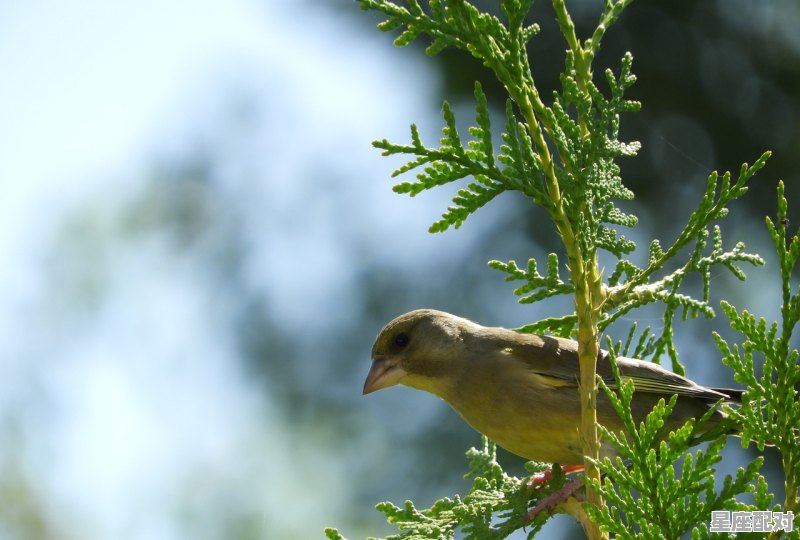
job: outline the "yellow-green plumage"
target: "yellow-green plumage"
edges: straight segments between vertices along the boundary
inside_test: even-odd
[[[373,364],[364,386],[364,394],[397,384],[401,384],[433,393],[448,402],[469,424],[504,448],[527,459],[564,464],[580,464],[583,459],[578,429],[580,418],[577,383],[579,373],[576,342],[559,338],[518,333],[504,328],[488,328],[441,311],[425,309],[410,312],[391,321],[382,329],[372,349]],[[632,379],[636,388],[633,405],[634,418],[641,420],[659,399],[678,394],[678,401],[666,427],[668,431],[680,426],[689,418],[702,416],[719,399],[737,400],[738,392],[703,387],[651,363],[619,357],[617,363],[622,377]],[[597,405],[598,421],[613,431],[623,430],[620,419],[603,393],[599,391]],[[607,353],[601,352],[597,365],[598,374],[611,382],[612,376]],[[722,411],[714,411],[709,427],[724,417]],[[613,448],[603,444],[601,455],[613,455]]]

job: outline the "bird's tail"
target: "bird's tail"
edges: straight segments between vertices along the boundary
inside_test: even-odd
[[[743,389],[717,388],[711,388],[715,391],[728,396],[730,403],[741,404],[744,391]],[[730,425],[729,431],[726,433],[737,436],[740,435],[741,430],[741,426],[735,423]],[[764,442],[768,446],[774,446],[774,442],[768,440]]]
[[[744,391],[743,389],[719,388],[710,388],[714,391],[724,395],[728,397],[730,402],[739,404],[742,402],[742,398]]]

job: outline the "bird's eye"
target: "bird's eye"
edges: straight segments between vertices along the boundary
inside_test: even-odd
[[[395,336],[394,341],[394,345],[400,348],[404,348],[409,342],[409,336],[405,333],[400,333]]]

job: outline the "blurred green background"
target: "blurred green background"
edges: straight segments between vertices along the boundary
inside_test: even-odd
[[[414,307],[438,307],[489,325],[515,326],[572,310],[568,300],[533,306],[518,306],[501,274],[487,268],[486,260],[539,258],[559,247],[544,214],[516,195],[503,195],[457,230],[434,236],[426,232],[448,203],[454,187],[410,199],[392,195],[390,173],[401,162],[383,158],[369,145],[373,139],[408,140],[408,123],[416,122],[428,143],[439,138],[441,101],[448,98],[465,128],[472,115],[472,83],[477,77],[493,95],[499,116],[503,99],[488,73],[464,53],[448,51],[431,61],[418,45],[398,50],[373,26],[382,19],[347,0],[128,1],[0,2],[0,377],[0,539],[235,539],[320,538],[323,526],[337,526],[351,539],[393,531],[371,507],[380,500],[429,502],[466,488],[464,451],[481,440],[457,415],[432,396],[400,388],[361,397],[372,341],[385,321]],[[720,270],[712,283],[714,294],[773,319],[779,311],[778,281],[762,217],[774,214],[775,182],[784,178],[793,213],[799,208],[800,7],[794,0],[636,1],[608,34],[595,71],[617,66],[623,52],[633,51],[638,82],[629,95],[644,102],[642,112],[623,118],[623,139],[642,141],[640,156],[622,163],[624,177],[638,197],[628,208],[640,216],[641,227],[629,235],[645,245],[653,235],[669,243],[699,199],[711,169],[730,170],[770,149],[775,155],[724,224],[728,246],[741,239],[768,259],[768,268],[751,270],[747,285]],[[690,377],[705,384],[732,384],[709,335],[713,328],[728,336],[725,319],[677,324],[678,347]],[[533,6],[543,32],[530,44],[534,73],[546,97],[556,85],[564,48],[547,1]],[[583,35],[594,27],[599,1],[567,2]],[[566,517],[548,523],[546,537],[571,537],[580,533]],[[732,440],[724,471],[753,457]],[[774,454],[763,469],[780,495]],[[502,453],[502,464],[521,474],[521,459]],[[637,313],[645,324],[660,324],[658,311]],[[620,339],[631,318],[609,332]]]

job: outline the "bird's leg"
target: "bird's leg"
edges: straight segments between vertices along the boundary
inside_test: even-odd
[[[563,486],[553,493],[540,499],[537,503],[529,512],[527,518],[527,522],[531,522],[535,519],[537,515],[543,511],[552,512],[557,506],[562,505],[562,511],[567,511],[567,502],[578,503],[578,508],[580,508],[579,503],[585,499],[584,493],[576,493],[583,484],[582,479],[575,478],[566,482]],[[528,484],[528,489],[532,488],[537,492],[553,478],[552,467],[542,472],[533,475]],[[582,471],[585,468],[581,465],[570,465],[561,467],[561,471],[566,474]]]
[[[583,480],[580,478],[574,478],[566,483],[559,489],[550,495],[539,500],[535,506],[528,512],[528,522],[532,522],[540,512],[545,511],[550,512],[558,506],[566,503],[571,498],[576,502],[582,502],[586,496],[582,493],[577,493],[578,489],[583,486]]]

